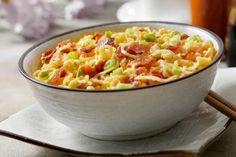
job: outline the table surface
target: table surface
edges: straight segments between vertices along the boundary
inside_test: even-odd
[[[26,81],[19,73],[17,67],[17,63],[19,58],[22,53],[36,42],[27,42],[23,40],[20,36],[14,34],[10,31],[10,27],[7,23],[2,20],[0,20],[0,78],[0,121],[1,121],[20,110],[30,105],[36,101]],[[52,150],[29,144],[12,139],[6,137],[0,136],[0,157],[3,153],[5,157],[19,157],[17,156],[26,157],[66,157],[70,155],[68,155],[62,152]],[[116,10],[122,5],[122,1],[114,1],[107,4],[103,12],[99,13],[97,17],[92,19],[82,19],[75,21],[66,22],[58,19],[52,31],[51,30],[47,37],[59,33],[69,30],[88,26],[101,23],[112,22],[117,21],[116,16]],[[227,129],[223,135],[208,148],[206,150],[202,155],[202,157],[236,157],[236,123],[232,122],[228,129]]]

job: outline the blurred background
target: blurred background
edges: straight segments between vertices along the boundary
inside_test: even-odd
[[[202,27],[209,29],[219,35],[224,42],[226,43],[225,56],[228,66],[236,66],[235,43],[235,38],[236,4],[235,0],[131,0],[52,0],[0,0],[0,45],[7,43],[8,44],[16,44],[14,40],[18,42],[26,42],[26,45],[48,37],[68,30],[104,23],[119,21],[146,21],[150,20],[169,21],[193,24]],[[23,47],[22,50],[26,50]]]

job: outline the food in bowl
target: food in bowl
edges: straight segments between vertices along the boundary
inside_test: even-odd
[[[19,69],[21,73],[28,81],[41,107],[56,120],[74,130],[91,137],[104,140],[124,140],[141,138],[157,134],[169,128],[192,113],[205,98],[214,80],[216,74],[217,66],[223,53],[223,43],[219,37],[210,31],[189,25],[176,23],[164,22],[138,22],[116,23],[95,26],[74,30],[57,35],[35,45],[23,54],[19,61]],[[188,34],[190,37],[196,34],[201,37],[203,43],[211,41],[216,52],[215,56],[209,64],[186,76],[169,82],[126,89],[91,90],[76,88],[67,88],[61,85],[51,85],[35,78],[31,75],[42,66],[40,59],[41,54],[47,50],[53,50],[59,42],[68,39],[74,41],[78,41],[86,35],[98,32],[105,32],[108,30],[112,32],[122,32],[128,28],[135,27],[148,27],[152,29],[166,28],[168,30],[175,30],[184,34]],[[198,45],[199,42],[192,41]]]
[[[212,62],[216,54],[216,50],[211,41],[203,41],[199,35],[188,35],[175,30],[166,28],[152,29],[148,27],[139,27],[136,26],[127,28],[125,31],[116,32],[112,31],[98,32],[89,35],[85,35],[77,41],[65,40],[59,42],[55,48],[42,53],[41,58],[42,66],[34,72],[33,77],[48,84],[72,88],[87,89],[91,90],[102,89],[119,89],[132,88],[150,85],[163,83],[183,77],[193,73],[201,69]]]

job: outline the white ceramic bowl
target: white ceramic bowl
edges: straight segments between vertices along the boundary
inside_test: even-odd
[[[134,139],[149,136],[165,130],[173,125],[187,116],[201,103],[208,92],[213,82],[217,68],[217,64],[222,56],[223,44],[219,37],[209,31],[199,28],[184,24],[165,22],[130,22],[126,23],[115,23],[96,26],[75,30],[58,35],[48,39],[34,46],[23,54],[19,61],[19,68],[22,75],[27,78],[37,99],[44,110],[58,121],[73,129],[78,131],[85,135],[99,139],[108,140],[121,140]],[[46,84],[31,77],[31,75],[38,67],[40,63],[40,56],[43,51],[55,47],[58,42],[65,39],[77,40],[85,34],[109,30],[114,31],[122,31],[126,28],[132,26],[148,26],[152,28],[157,28],[164,27],[177,30],[187,34],[198,34],[205,40],[211,40],[217,50],[217,54],[214,60],[211,64],[197,72],[186,77],[163,84],[147,86],[133,89],[111,90],[94,90],[70,89]]]

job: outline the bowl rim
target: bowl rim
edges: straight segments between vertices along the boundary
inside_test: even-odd
[[[85,27],[77,29],[73,29],[73,30],[58,34],[45,39],[37,43],[24,52],[21,56],[18,62],[18,69],[21,74],[27,79],[32,82],[42,86],[60,90],[79,92],[104,93],[105,92],[121,92],[134,91],[138,90],[145,89],[162,86],[174,83],[194,76],[204,71],[209,68],[215,64],[220,60],[223,55],[223,50],[224,46],[223,42],[220,37],[213,32],[207,29],[201,27],[195,26],[188,24],[175,22],[163,21],[133,21],[129,22],[115,22],[107,23]],[[83,30],[101,27],[106,26],[118,25],[129,24],[144,24],[147,23],[152,23],[172,25],[182,26],[187,27],[192,27],[190,28],[201,30],[210,35],[216,42],[219,46],[219,51],[218,49],[217,55],[211,63],[203,68],[195,72],[184,77],[180,78],[174,80],[159,84],[149,85],[140,87],[123,89],[109,89],[101,90],[103,89],[96,90],[80,89],[63,87],[59,86],[51,85],[35,79],[26,72],[23,66],[23,64],[24,60],[29,53],[33,50],[43,44],[58,37],[75,32],[83,31]]]

